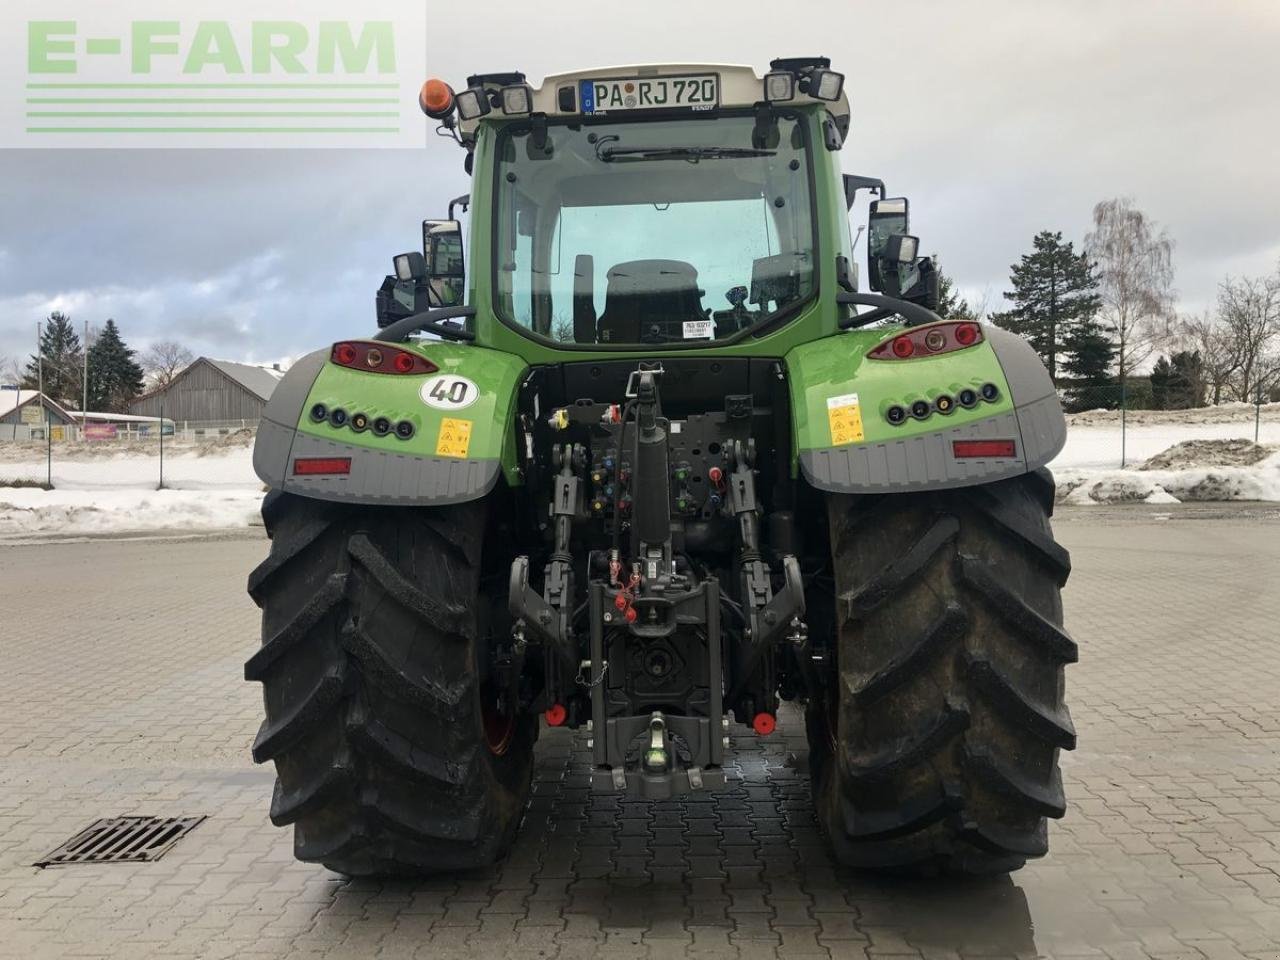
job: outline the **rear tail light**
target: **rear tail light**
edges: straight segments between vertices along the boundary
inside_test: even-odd
[[[983,341],[981,327],[975,323],[966,321],[940,323],[905,331],[881,343],[868,353],[868,358],[882,360],[903,359],[925,357],[946,353],[973,346]]]
[[[293,474],[297,476],[335,475],[350,475],[352,458],[300,458],[294,459]]]
[[[360,342],[342,342],[334,345],[331,352],[331,361],[337,365],[369,372],[391,374],[427,374],[436,372],[439,368],[430,361],[413,352],[386,345]]]
[[[1016,457],[1016,445],[1014,439],[1006,440],[953,440],[953,455],[957,458],[1011,458]]]

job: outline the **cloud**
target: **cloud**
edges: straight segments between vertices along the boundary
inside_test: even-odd
[[[885,20],[881,3],[830,4],[819,18],[783,15],[775,2],[654,0],[618,30],[566,3],[490,4],[482,37],[467,6],[432,6],[432,70],[459,86],[470,73],[519,67],[532,79],[601,62],[748,62],[761,71],[772,57],[823,52],[846,74],[854,121],[841,161],[848,172],[877,175],[912,199],[913,229],[972,300],[987,291],[997,308],[1009,271],[1041,228],[1081,241],[1097,200],[1127,194],[1176,238],[1179,295],[1188,308],[1211,304],[1221,275],[1271,270],[1280,247],[1274,212],[1280,208],[1280,126],[1270,122],[1280,81],[1280,5],[1190,2],[943,2],[923,0]],[[5,151],[0,159],[0,354],[29,353],[35,322],[54,303],[97,325],[113,315],[134,347],[162,338],[183,340],[199,352],[250,359],[296,355],[328,340],[373,329],[373,295],[394,253],[416,247],[420,219],[442,215],[449,198],[468,191],[460,150],[431,137],[426,151]]]

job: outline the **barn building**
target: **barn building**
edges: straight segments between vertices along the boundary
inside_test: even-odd
[[[266,404],[283,374],[278,366],[264,367],[201,357],[176,376],[169,385],[138,397],[129,406],[129,414],[152,417],[161,416],[178,424],[244,421],[249,426],[256,426]]]
[[[56,402],[35,390],[6,389],[0,389],[0,425],[9,426],[28,425],[38,426],[44,423],[51,423],[57,425],[68,425],[76,422],[73,416]]]

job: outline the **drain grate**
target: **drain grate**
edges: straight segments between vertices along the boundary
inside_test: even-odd
[[[98,820],[34,864],[38,867],[76,863],[142,862],[158,860],[179,840],[203,821],[207,817],[165,818],[135,816],[131,817],[106,818]]]

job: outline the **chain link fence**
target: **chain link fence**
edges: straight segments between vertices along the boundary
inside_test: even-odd
[[[1254,402],[1231,401],[1210,403],[1207,386],[1154,382],[1149,376],[1135,376],[1124,381],[1099,384],[1059,381],[1058,390],[1069,423],[1068,443],[1088,441],[1092,450],[1076,454],[1095,465],[1134,467],[1175,445],[1189,441],[1247,440],[1257,444],[1280,444],[1280,381],[1260,383],[1252,393]]]
[[[138,420],[32,424],[14,423],[0,424],[0,487],[67,487],[105,489],[145,486],[164,489],[174,479],[173,460],[182,457],[184,469],[178,476],[179,482],[202,470],[190,468],[189,459],[196,457],[220,464],[230,457],[246,460],[245,470],[228,473],[229,486],[255,482],[247,465],[247,455],[257,431],[257,420],[198,421]]]

